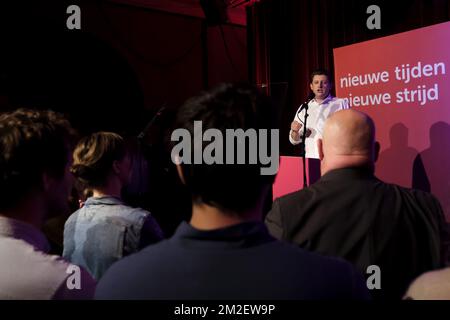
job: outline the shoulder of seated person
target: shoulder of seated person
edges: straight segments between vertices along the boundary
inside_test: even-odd
[[[440,204],[438,200],[432,193],[417,189],[413,188],[408,188],[393,184],[390,184],[397,187],[405,192],[407,192],[411,195],[417,200],[421,199],[427,201],[432,202],[436,202]]]
[[[407,292],[405,298],[409,298],[417,300],[425,300],[429,299],[433,300],[438,299],[450,299],[450,268],[446,268],[440,270],[428,272],[420,276],[412,283]]]
[[[151,213],[151,212],[139,207],[135,207],[137,208],[130,208],[130,209],[132,213],[137,215],[144,216],[146,218],[150,216],[154,216]]]
[[[282,196],[275,199],[278,203],[284,203],[282,204],[293,202],[297,203],[299,198],[301,199],[306,197],[309,201],[311,193],[311,191],[313,186],[309,186],[308,188],[305,188],[298,190],[292,192]]]

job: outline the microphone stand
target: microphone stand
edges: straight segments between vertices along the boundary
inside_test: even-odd
[[[136,165],[139,175],[137,187],[137,195],[133,197],[135,197],[134,206],[146,207],[145,203],[145,199],[143,197],[150,189],[148,182],[142,181],[145,177],[149,182],[150,178],[150,168],[149,170],[150,162],[154,160],[152,156],[154,152],[153,143],[145,140],[153,128],[157,120],[162,114],[166,108],[165,102],[164,105],[160,107],[156,113],[152,118],[147,124],[145,128],[141,131],[137,137],[137,148]]]
[[[303,124],[302,142],[300,144],[301,149],[300,154],[302,158],[303,168],[303,188],[306,188],[308,185],[306,173],[306,139],[307,123],[307,119],[309,115],[308,112],[308,106],[309,102],[313,99],[308,99],[310,100],[305,101],[300,109],[299,114],[303,109],[305,110]]]
[[[157,112],[146,126],[142,132],[137,137],[140,142],[142,142],[144,138],[145,138],[147,134],[153,126],[159,116],[162,114],[166,107],[166,104],[163,105],[163,106],[159,108]]]

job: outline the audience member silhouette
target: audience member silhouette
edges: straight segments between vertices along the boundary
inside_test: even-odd
[[[50,111],[35,111],[23,109],[0,115],[0,200],[0,299],[85,299],[92,298],[95,290],[95,282],[85,270],[71,265],[59,257],[47,254],[50,245],[40,230],[47,218],[68,212],[68,199],[72,185],[72,176],[69,170],[72,160],[71,149],[74,133],[67,120],[60,115]],[[72,276],[79,279],[72,283]]]
[[[192,194],[193,203],[190,223],[182,223],[172,237],[118,262],[109,269],[101,280],[96,295],[97,299],[344,299],[367,298],[368,294],[361,276],[346,262],[316,255],[276,240],[269,235],[262,221],[262,205],[275,176],[261,175],[262,163],[250,164],[194,164],[176,162],[179,176]],[[194,137],[194,121],[201,121],[203,130],[216,129],[224,136],[227,129],[270,129],[272,113],[265,101],[253,88],[245,85],[224,84],[187,101],[179,110],[176,128],[184,130]],[[236,160],[236,153],[232,155],[224,148],[223,152]],[[210,144],[205,141],[201,147],[204,151]],[[249,153],[249,144],[244,142],[245,151]],[[194,146],[190,140],[189,145]]]
[[[432,125],[430,129],[430,146],[419,154],[414,161],[413,178],[413,187],[425,191],[430,192],[438,198],[442,206],[447,221],[450,221],[450,125],[445,122],[441,121]]]
[[[72,262],[85,267],[95,279],[100,279],[109,266],[119,259],[163,238],[162,233],[159,226],[150,213],[142,209],[129,207],[122,201],[121,196],[122,189],[129,181],[132,170],[131,156],[122,137],[114,133],[108,132],[97,132],[80,140],[74,152],[74,161],[71,171],[80,182],[92,192],[93,196],[88,198],[82,207],[70,216],[65,225],[64,236],[64,249],[63,256]]]
[[[390,146],[380,154],[379,158],[376,164],[376,176],[385,182],[394,183],[404,187],[411,188],[412,186],[412,178],[411,174],[414,160],[418,153],[417,150],[409,146],[408,141],[408,135],[409,129],[402,123],[395,123],[390,130]]]
[[[372,291],[374,298],[400,299],[413,279],[424,272],[444,266],[447,241],[446,229],[442,209],[437,199],[430,194],[417,190],[408,189],[392,184],[385,183],[374,176],[374,164],[377,159],[380,146],[375,140],[375,127],[372,119],[363,113],[351,109],[337,112],[327,119],[322,140],[318,142],[322,176],[320,180],[309,187],[277,199],[266,218],[266,223],[271,233],[277,238],[294,243],[306,249],[326,255],[342,257],[356,265],[360,271],[365,273],[369,266],[376,265],[381,269],[381,289]]]

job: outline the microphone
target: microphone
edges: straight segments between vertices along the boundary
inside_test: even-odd
[[[315,97],[315,96],[313,92],[310,92],[306,100],[302,104],[296,115],[297,117],[302,123],[302,121],[299,117],[299,113],[303,110],[307,108],[310,101],[311,102]]]
[[[303,104],[302,104],[300,109],[299,112],[300,112],[305,108],[307,107],[310,101],[314,99],[315,96],[314,93],[310,92],[307,98]]]
[[[141,133],[138,135],[138,139],[141,140],[146,136],[148,132],[155,122],[157,118],[161,115],[166,108],[166,104],[164,104],[157,112]]]

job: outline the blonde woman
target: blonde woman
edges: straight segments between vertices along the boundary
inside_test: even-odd
[[[63,256],[71,262],[85,267],[95,279],[99,280],[109,266],[126,255],[136,252],[149,244],[157,242],[163,238],[161,229],[150,213],[140,208],[133,208],[126,205],[121,198],[122,188],[129,183],[132,170],[132,160],[123,138],[117,134],[109,132],[98,132],[84,138],[78,143],[73,155],[74,161],[71,171],[83,186],[91,191],[92,196],[86,199],[83,206],[69,217],[65,225],[64,236],[64,249]]]

